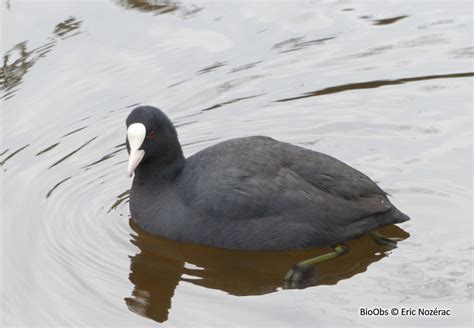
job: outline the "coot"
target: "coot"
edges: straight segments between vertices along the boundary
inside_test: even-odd
[[[398,210],[389,200],[386,193],[366,175],[334,158],[324,154],[262,136],[255,136],[228,140],[207,148],[187,158],[183,154],[174,126],[168,117],[159,109],[149,106],[141,106],[134,109],[127,118],[127,149],[129,153],[128,176],[135,174],[130,197],[131,217],[144,231],[171,239],[230,249],[263,250],[280,250],[338,244],[359,237],[380,227],[406,221],[410,218]],[[344,248],[336,249],[336,254],[345,253]]]

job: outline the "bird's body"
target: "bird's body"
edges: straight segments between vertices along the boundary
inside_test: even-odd
[[[382,226],[402,222],[410,219],[391,204],[385,193],[367,176],[336,159],[324,154],[262,136],[257,136],[224,141],[201,151],[185,159],[182,155],[181,148],[164,150],[162,145],[149,151],[144,147],[145,157],[135,170],[135,176],[131,192],[130,205],[132,217],[141,228],[153,234],[176,240],[232,249],[266,250],[289,249],[335,244],[356,238]],[[166,138],[177,139],[170,144],[179,145],[173,126]],[[134,116],[144,120],[141,116],[132,113],[127,121],[128,126],[138,121]],[[147,153],[152,151],[162,154],[147,158]],[[135,111],[150,111],[150,107],[139,107]],[[154,123],[142,122],[148,131]],[[159,128],[156,138],[161,137]]]

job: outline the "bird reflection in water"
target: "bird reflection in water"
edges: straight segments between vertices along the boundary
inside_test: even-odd
[[[285,287],[284,278],[289,269],[301,260],[327,253],[329,248],[320,247],[294,251],[243,251],[219,249],[200,245],[182,243],[154,236],[143,231],[130,220],[130,225],[134,232],[131,241],[139,250],[136,255],[132,256],[129,279],[135,285],[131,296],[124,299],[130,311],[162,323],[167,320],[175,290],[180,282],[187,282],[207,288],[217,289],[236,296],[261,295],[275,292]],[[392,248],[377,244],[370,236],[366,236],[346,243],[352,248],[349,253],[318,265],[312,276],[307,278],[299,288],[321,285],[334,285],[340,280],[349,278],[366,270],[369,265],[385,257]],[[395,225],[382,228],[380,232],[395,237],[406,238],[410,235]]]

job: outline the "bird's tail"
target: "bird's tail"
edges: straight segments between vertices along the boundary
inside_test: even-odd
[[[410,217],[399,210],[393,206],[391,210],[389,211],[390,217],[392,221],[389,223],[393,224],[396,224],[404,222],[410,220]]]

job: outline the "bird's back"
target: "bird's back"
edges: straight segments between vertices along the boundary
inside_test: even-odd
[[[232,235],[231,241],[226,240],[227,248],[233,248],[232,243],[249,248],[283,248],[319,245],[343,241],[357,237],[381,226],[402,221],[408,219],[391,204],[382,190],[367,176],[334,158],[327,155],[264,137],[247,137],[223,142],[197,153],[186,160],[186,165],[179,179],[179,185],[183,187],[181,193],[183,201],[193,214],[212,229],[217,236],[208,236],[217,244],[221,244],[219,236]],[[299,231],[300,242],[291,237],[292,231]],[[288,243],[293,245],[282,245],[282,240]]]

